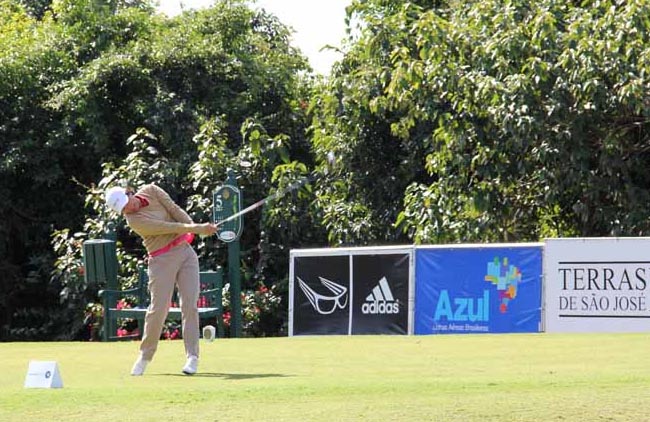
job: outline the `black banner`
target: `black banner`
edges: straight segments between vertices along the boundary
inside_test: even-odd
[[[409,254],[379,254],[375,255],[353,255],[353,313],[352,334],[408,334],[408,313],[409,269]]]
[[[351,285],[349,277],[350,259],[349,255],[339,255],[341,256],[294,257],[294,296],[293,335],[318,334],[349,334],[349,328]]]

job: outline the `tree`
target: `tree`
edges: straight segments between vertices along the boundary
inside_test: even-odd
[[[407,242],[409,238],[394,227],[394,223],[402,209],[403,192],[412,180],[427,180],[428,176],[417,161],[424,153],[422,138],[431,132],[431,123],[424,121],[414,129],[414,137],[401,136],[392,129],[402,116],[401,110],[390,109],[381,98],[392,77],[391,53],[395,46],[414,44],[402,27],[416,18],[420,8],[403,8],[402,2],[392,1],[371,2],[353,2],[349,12],[349,22],[361,22],[359,35],[351,35],[348,41],[348,50],[343,60],[335,66],[332,77],[316,88],[311,104],[312,124],[310,129],[316,154],[322,162],[329,151],[333,152],[337,158],[340,175],[337,180],[319,185],[317,193],[317,208],[322,212],[324,224],[328,227],[330,243],[352,245]]]
[[[186,13],[171,20],[155,14],[145,3],[79,1],[57,0],[40,21],[30,17],[23,7],[13,2],[3,2],[2,15],[0,92],[3,138],[0,169],[7,200],[0,208],[4,223],[0,249],[9,252],[1,261],[9,270],[1,296],[8,303],[0,324],[5,328],[0,339],[67,338],[77,335],[86,300],[85,285],[79,269],[81,243],[90,236],[100,236],[106,224],[106,216],[98,207],[98,181],[118,175],[137,185],[146,181],[163,184],[181,205],[192,195],[206,194],[225,178],[226,167],[239,167],[239,149],[254,151],[239,131],[247,120],[259,122],[269,134],[265,139],[279,139],[289,155],[310,162],[300,103],[308,81],[299,75],[308,69],[304,58],[288,44],[289,32],[275,17],[248,9],[242,2],[219,2],[209,9]],[[216,145],[225,159],[208,179],[189,174],[202,151],[216,141],[208,128],[217,121],[225,143]],[[142,251],[118,223],[123,246],[124,282],[128,283],[134,260]],[[256,269],[261,235],[255,231],[244,246],[247,268]],[[264,192],[272,188],[271,167],[262,168],[267,179],[251,180],[248,189]],[[27,330],[40,315],[49,315],[50,323],[37,332]],[[146,167],[130,175],[124,170],[145,163]],[[191,199],[192,212],[199,213],[206,211]],[[35,287],[31,288],[23,281],[31,271]],[[64,307],[57,306],[60,289]],[[250,279],[251,284],[260,283],[260,276]],[[51,250],[50,239],[55,247],[56,259]],[[271,275],[272,282],[283,277]],[[51,283],[47,274],[55,273]]]
[[[447,2],[439,5],[377,1],[352,3],[350,19],[361,20],[359,35],[321,96],[322,105],[314,120],[315,144],[344,149],[343,156],[348,157],[350,149],[372,150],[372,142],[379,142],[383,149],[402,151],[402,165],[389,173],[400,182],[388,197],[402,203],[398,218],[383,218],[382,225],[397,224],[413,241],[425,243],[472,241],[527,241],[556,236],[646,235],[647,231],[648,178],[642,169],[648,165],[648,104],[646,96],[648,65],[649,3],[608,1],[573,3],[550,0],[532,3],[520,1]],[[349,177],[349,191],[335,194],[320,192],[331,235],[336,237],[351,224],[342,217],[336,220],[336,209],[362,209],[372,200],[371,190]],[[345,160],[346,171],[353,174],[370,174],[381,171],[373,162]],[[374,132],[378,122],[391,131],[383,136]],[[371,217],[379,208],[360,213]],[[394,237],[384,236],[378,240],[389,241]]]

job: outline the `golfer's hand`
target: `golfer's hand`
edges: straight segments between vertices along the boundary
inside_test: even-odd
[[[199,229],[198,234],[205,236],[209,236],[215,234],[217,230],[217,226],[211,223],[204,223],[199,225]]]

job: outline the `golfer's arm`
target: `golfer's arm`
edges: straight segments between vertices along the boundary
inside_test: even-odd
[[[201,225],[192,223],[189,224],[185,223],[171,222],[148,218],[140,215],[132,217],[127,220],[130,227],[137,233],[142,236],[150,236],[170,234],[199,233]]]
[[[152,185],[155,193],[156,197],[161,204],[170,214],[176,221],[183,223],[189,224],[193,224],[193,221],[189,215],[173,201],[167,193],[162,189],[155,185]]]

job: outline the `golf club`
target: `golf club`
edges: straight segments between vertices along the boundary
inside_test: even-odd
[[[284,189],[268,196],[265,198],[260,200],[240,211],[223,220],[214,223],[217,227],[228,222],[236,219],[260,207],[269,202],[281,197],[290,192],[304,185],[313,181],[319,177],[328,174],[330,169],[334,165],[335,159],[334,153],[330,151],[327,155],[327,166],[323,174],[316,173],[305,177],[293,183]]]

